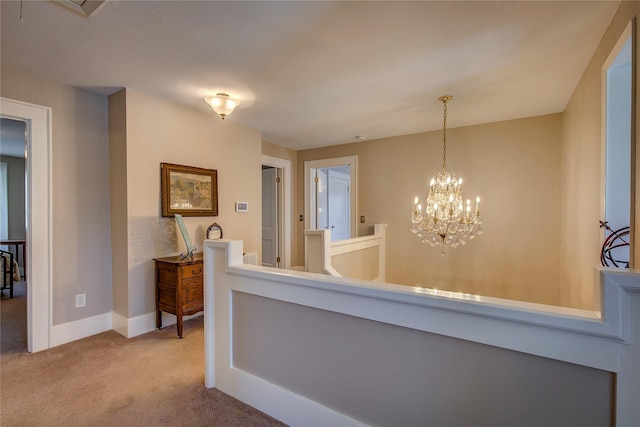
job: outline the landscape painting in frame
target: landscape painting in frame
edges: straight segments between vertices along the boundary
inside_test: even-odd
[[[162,217],[173,217],[176,213],[185,216],[218,216],[217,183],[217,170],[166,163],[161,163]]]

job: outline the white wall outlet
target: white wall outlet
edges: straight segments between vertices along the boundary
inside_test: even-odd
[[[81,308],[86,306],[86,294],[77,294],[75,297],[75,308]]]

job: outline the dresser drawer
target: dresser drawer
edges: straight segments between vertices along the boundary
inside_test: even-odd
[[[182,279],[188,279],[194,277],[201,277],[203,274],[203,267],[202,262],[198,264],[187,265],[179,267],[181,271]]]

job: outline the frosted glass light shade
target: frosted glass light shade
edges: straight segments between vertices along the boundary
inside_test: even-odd
[[[209,97],[205,97],[204,100],[218,115],[224,120],[227,115],[231,114],[240,103],[236,100],[230,98],[228,94],[223,93],[219,93],[214,96]]]

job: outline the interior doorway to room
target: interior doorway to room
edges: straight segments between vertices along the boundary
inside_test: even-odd
[[[9,270],[10,278],[3,274],[2,281],[3,286],[1,304],[2,347],[3,351],[27,351],[28,349],[26,264],[27,260],[25,248],[26,242],[26,170],[27,124],[24,120],[14,119],[7,117],[0,117],[0,194],[0,248],[5,256]]]
[[[263,165],[262,168],[262,265],[276,268],[280,266],[281,259],[279,250],[281,245],[279,227],[281,213],[279,200],[282,194],[279,190],[281,179],[281,169]]]
[[[331,229],[331,241],[345,240],[350,238],[350,189],[351,185],[350,176],[350,166],[339,166],[331,168],[321,168],[315,169],[314,184],[315,182],[315,199],[316,209],[312,211],[312,218],[315,211],[315,221],[312,223],[315,229]]]
[[[277,268],[291,268],[291,199],[292,195],[291,170],[291,164],[289,160],[281,159],[263,155],[262,160],[262,261],[260,265]]]
[[[633,73],[631,25],[629,26],[616,45],[604,67],[603,74],[605,95],[604,112],[604,156],[605,160],[604,175],[604,228],[606,228],[601,259],[603,264],[610,267],[633,267],[632,222],[633,215],[632,192],[634,177],[632,164],[635,164],[632,142],[635,127],[633,117]]]
[[[356,221],[357,215],[357,156],[348,156],[344,157],[309,161],[305,162],[305,229],[331,229],[331,241],[337,241],[357,237],[357,225]]]
[[[26,194],[25,199],[27,260],[26,264],[27,290],[27,351],[35,352],[50,348],[51,322],[52,257],[51,250],[51,166],[50,162],[52,109],[48,107],[32,104],[0,97],[0,116],[26,122],[26,159],[25,166]]]

